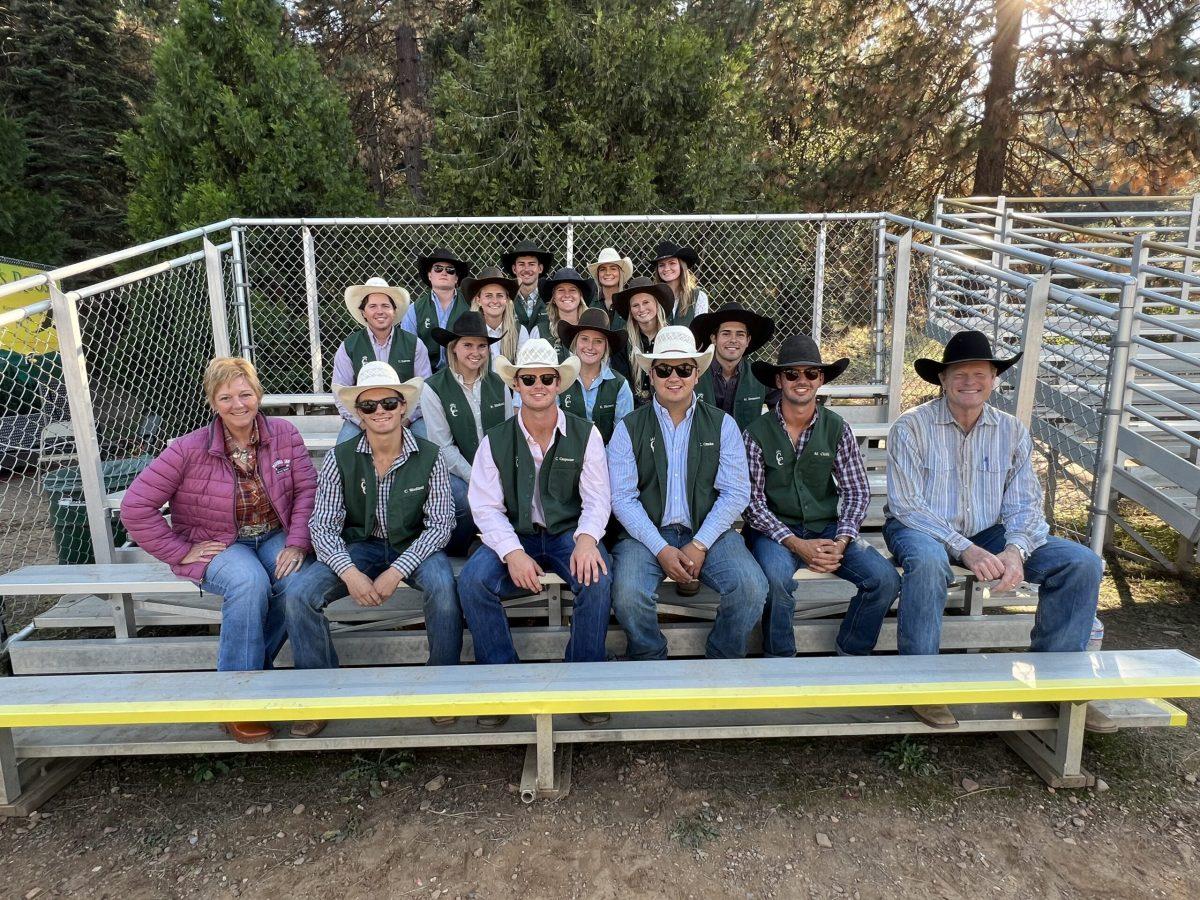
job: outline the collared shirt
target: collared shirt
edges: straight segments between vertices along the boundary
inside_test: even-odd
[[[838,490],[840,505],[836,537],[848,536],[852,540],[857,538],[870,503],[870,487],[862,455],[849,423],[845,421],[834,456],[833,475]],[[771,511],[768,497],[765,492],[765,470],[761,447],[747,430],[744,435],[750,479],[750,500],[744,517],[748,525],[780,543],[794,532]],[[794,453],[799,456],[807,445],[822,409],[819,403],[812,419],[800,434],[794,445]],[[777,420],[786,433],[786,427],[780,407],[776,406],[773,410]]]
[[[518,334],[518,340],[517,345],[518,349],[529,339],[530,335],[526,327],[517,323],[516,327]],[[490,326],[485,326],[489,337],[494,338],[503,338],[505,331],[500,327],[494,328]],[[497,341],[490,345],[490,351],[493,358],[501,354],[502,341]]]
[[[518,291],[516,302],[522,304],[525,312],[525,318],[528,320],[532,315],[535,307],[540,299],[536,286],[528,295],[521,295]]]
[[[271,503],[257,466],[257,454],[260,440],[257,419],[245,449],[239,447],[228,428],[222,422],[225,454],[235,469],[235,516],[239,532],[246,528],[248,534],[262,534],[263,528],[272,529],[282,527]]]
[[[421,395],[420,405],[426,422],[426,438],[439,446],[441,455],[450,474],[467,482],[471,479],[472,464],[468,462],[455,442],[441,399],[433,390],[425,389]],[[470,387],[466,386],[460,374],[451,368],[450,373],[463,391],[475,423],[477,438],[482,438],[481,399],[482,373]],[[505,418],[511,417],[513,399],[511,391],[505,389]]]
[[[508,554],[521,547],[520,540],[507,516],[499,473],[491,453],[489,438],[484,436],[476,453],[468,490],[468,501],[483,542],[503,560]],[[604,444],[598,429],[592,426],[587,444],[579,486],[582,503],[580,519],[574,534],[576,539],[582,534],[590,535],[598,542],[602,539],[611,513],[608,469],[606,465]],[[532,502],[532,521],[544,528],[545,520],[540,494],[540,470],[544,455],[541,447],[526,429],[521,414],[517,412],[517,422],[534,462],[534,494]],[[559,409],[556,428],[561,434],[566,435],[566,415]]]
[[[971,546],[971,537],[999,522],[1005,526],[1006,540],[1030,554],[1045,543],[1050,532],[1042,512],[1042,491],[1032,466],[1032,442],[1028,429],[1013,416],[987,405],[969,433],[956,422],[944,397],[915,407],[898,418],[888,433],[887,514],[938,539],[957,557]]]
[[[318,478],[314,510],[310,519],[311,539],[317,558],[340,576],[354,565],[342,536],[346,513],[341,479],[335,454],[331,452],[325,456]],[[439,454],[430,475],[430,485],[424,505],[424,530],[390,566],[406,579],[427,558],[447,545],[455,523],[454,508],[446,467]],[[387,540],[388,501],[396,472],[418,448],[415,437],[405,428],[401,452],[384,476],[378,479],[374,537]],[[357,452],[372,454],[368,438],[364,433],[358,440]]]
[[[443,303],[436,293],[430,292],[438,328],[447,329],[449,316],[455,305],[458,295],[457,287],[452,293],[449,303]],[[416,314],[416,302],[409,306],[402,320],[401,328],[418,336],[418,346],[423,343],[418,334]],[[445,364],[446,347],[442,346],[439,351],[439,367]]]
[[[710,369],[712,376],[714,391],[713,404],[722,409],[726,412],[732,414],[741,372],[740,366],[735,369],[733,375],[727,379],[720,364],[715,364]]]
[[[718,495],[703,523],[693,523],[688,503],[687,459],[692,421],[696,406],[695,398],[678,426],[673,423],[670,414],[655,398],[651,401],[663,436],[668,464],[663,517],[661,522],[652,522],[639,500],[636,459],[626,422],[618,422],[608,446],[609,477],[611,482],[613,511],[630,535],[657,555],[668,543],[659,535],[659,527],[677,524],[693,529],[695,539],[710,549],[748,505],[750,494],[745,448],[735,421],[726,413],[722,418],[720,458],[714,488]]]
[[[595,402],[603,382],[617,377],[606,362],[601,369],[600,375],[592,383],[591,388],[584,384],[582,378],[577,379],[584,398],[586,417],[591,419]],[[627,380],[619,391],[616,399],[615,414],[615,421],[618,422],[633,410],[633,396]]]
[[[354,368],[347,351],[347,342],[343,341],[335,355],[332,379],[333,384],[348,386],[355,384]],[[428,378],[432,373],[428,351],[423,342],[417,339],[413,363],[414,367],[414,376]],[[381,344],[377,341],[373,332],[368,328],[368,336],[377,361],[388,361],[395,331],[390,332],[386,341]],[[354,411],[344,406],[335,394],[335,404],[342,418],[351,424],[360,425],[358,418]],[[420,408],[409,411],[410,422],[420,418]]]

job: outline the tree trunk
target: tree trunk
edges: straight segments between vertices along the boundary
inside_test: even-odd
[[[403,159],[407,186],[413,197],[420,198],[422,191],[424,129],[426,116],[422,100],[420,71],[421,59],[415,31],[409,24],[396,27],[395,83],[397,100],[407,108],[410,117],[415,116],[416,120],[410,120],[404,140]]]
[[[996,31],[991,50],[988,86],[985,93],[984,113],[980,128],[975,176],[972,194],[978,196],[997,196],[1003,193],[1008,143],[1017,123],[1013,103],[1020,52],[1019,39],[1026,0],[995,0]]]

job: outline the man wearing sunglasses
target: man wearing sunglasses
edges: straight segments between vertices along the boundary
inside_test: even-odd
[[[471,265],[457,257],[447,248],[437,248],[428,254],[418,257],[416,265],[419,277],[426,286],[402,319],[402,328],[415,334],[427,350],[434,372],[445,366],[445,351],[433,336],[433,328],[452,329],[459,315],[469,310],[469,302],[458,289],[459,282],[471,275]]]
[[[757,379],[781,390],[780,403],[751,423],[744,433],[752,494],[745,515],[745,540],[770,584],[762,625],[763,655],[790,658],[796,651],[793,624],[797,583],[793,576],[798,566],[836,575],[854,584],[858,590],[844,616],[835,644],[838,655],[868,655],[874,647],[884,618],[898,594],[901,581],[894,567],[876,550],[857,538],[871,498],[864,462],[852,429],[840,416],[816,403],[818,387],[839,377],[850,363],[846,357],[825,365],[814,340],[798,334],[782,342],[775,364],[756,360],[752,369]]]
[[[683,586],[702,581],[721,595],[718,613],[705,648],[709,658],[739,658],[745,656],[747,638],[760,621],[767,592],[767,581],[732,524],[746,507],[750,495],[744,444],[734,419],[714,406],[697,401],[693,392],[699,377],[712,362],[713,350],[697,351],[693,333],[683,326],[666,326],[657,333],[651,353],[635,353],[635,366],[649,370],[654,399],[617,423],[608,448],[613,511],[626,533],[614,550],[613,610],[627,637],[627,656],[632,659],[666,659],[668,645],[657,620],[657,591],[664,574]]]
[[[475,454],[467,498],[484,544],[471,557],[459,575],[459,591],[478,662],[492,664],[518,662],[502,599],[541,591],[540,576],[550,571],[565,580],[574,596],[570,638],[564,655],[567,662],[604,661],[611,602],[610,559],[601,543],[611,510],[603,438],[591,422],[559,410],[558,395],[574,383],[581,365],[573,355],[560,362],[553,346],[542,338],[527,340],[511,363],[501,354],[493,360],[494,371],[520,394],[520,411],[485,434]],[[506,717],[484,716],[478,720],[482,727],[498,727]],[[607,721],[605,713],[580,715],[588,725]]]

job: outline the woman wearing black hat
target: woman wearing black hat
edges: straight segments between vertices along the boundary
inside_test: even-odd
[[[565,359],[569,353],[559,340],[559,324],[564,322],[571,325],[578,324],[581,314],[595,294],[595,283],[572,268],[561,268],[548,279],[543,280],[539,286],[539,293],[547,298],[548,306],[548,334],[543,335],[558,350],[560,359]]]
[[[678,245],[670,241],[661,241],[655,248],[655,255],[651,262],[655,272],[655,281],[666,285],[671,289],[673,300],[669,315],[669,324],[688,326],[694,317],[708,312],[708,296],[698,285],[694,270],[698,264],[698,255],[692,248]]]
[[[668,324],[668,317],[673,299],[668,285],[653,282],[648,278],[640,276],[629,281],[623,290],[613,296],[614,317],[619,316],[626,321],[627,353],[619,356],[624,368],[619,367],[614,357],[614,368],[630,380],[634,395],[635,405],[640,406],[648,402],[652,394],[648,373],[634,364],[633,355],[637,351],[648,353],[652,351],[654,340],[660,330]]]
[[[606,444],[611,436],[615,424],[633,410],[633,395],[626,378],[612,370],[609,364],[610,353],[623,354],[626,341],[626,334],[620,330],[610,330],[608,315],[602,310],[593,308],[583,312],[577,325],[560,322],[558,328],[560,344],[580,360],[580,370],[576,382],[559,397],[560,406],[566,411],[590,420],[597,426]]]
[[[513,298],[517,283],[514,279],[506,278],[499,268],[484,268],[477,277],[465,279],[462,292],[471,300],[471,310],[479,312],[485,321],[489,337],[499,339],[491,345],[491,356],[503,354],[508,359],[515,358],[518,348],[531,336],[524,326],[518,325]]]
[[[512,396],[502,380],[489,369],[490,346],[500,339],[489,336],[483,317],[477,312],[469,311],[460,315],[453,329],[433,328],[433,337],[446,350],[447,366],[426,380],[421,397],[421,408],[427,424],[427,439],[438,445],[448,470],[455,507],[456,524],[445,552],[456,555],[465,553],[477,532],[467,501],[467,492],[474,455],[484,432],[513,415]]]

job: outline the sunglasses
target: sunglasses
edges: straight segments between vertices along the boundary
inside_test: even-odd
[[[382,406],[384,410],[389,412],[394,411],[405,401],[400,397],[390,397],[380,400],[361,400],[356,402],[355,406],[357,410],[369,415],[375,413],[378,407]]]
[[[689,363],[677,364],[673,365],[660,363],[653,367],[654,373],[660,378],[669,378],[673,373],[681,378],[688,378],[696,371],[697,367],[693,364]]]
[[[447,274],[452,275],[456,274],[456,269],[453,265],[435,264],[431,268],[430,272],[441,274]]]
[[[531,387],[535,385],[539,379],[544,386],[550,386],[560,381],[558,373],[544,373],[539,376],[530,374],[519,375],[518,377],[522,384],[527,387]]]
[[[801,369],[784,369],[781,374],[787,382],[794,382],[802,377],[809,381],[816,381],[822,376],[823,370],[816,367]]]

